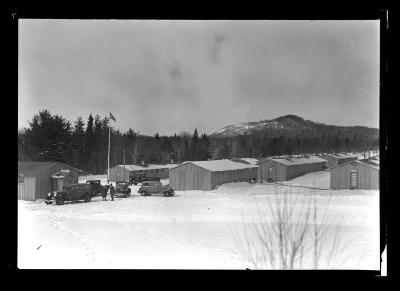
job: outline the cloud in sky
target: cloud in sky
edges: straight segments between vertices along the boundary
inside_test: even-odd
[[[117,117],[117,127],[126,131],[129,127],[147,134],[172,134],[186,130],[192,132],[196,126],[200,132],[210,133],[228,124],[272,118],[291,113],[316,121],[342,125],[362,125],[378,127],[379,109],[379,21],[147,21],[19,20],[19,82],[18,111],[19,127],[27,126],[27,121],[39,110],[45,108],[72,121],[81,116],[86,120],[90,112],[104,116],[110,111]]]

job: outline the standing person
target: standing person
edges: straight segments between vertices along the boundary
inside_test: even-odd
[[[112,201],[114,201],[114,198],[115,190],[112,183],[110,183],[110,193]]]
[[[109,187],[109,185],[105,185],[102,190],[102,194],[103,200],[104,201],[108,200],[106,198]]]

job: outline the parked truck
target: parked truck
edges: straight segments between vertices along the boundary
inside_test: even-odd
[[[103,190],[105,185],[102,185],[100,180],[87,180],[86,183],[88,185],[90,185],[92,193],[92,197],[99,195],[101,195],[102,191]]]

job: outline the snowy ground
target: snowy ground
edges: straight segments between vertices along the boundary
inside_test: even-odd
[[[330,221],[340,226],[340,236],[344,242],[345,247],[336,258],[337,262],[345,261],[341,265],[333,263],[330,268],[359,269],[379,270],[379,193],[375,191],[350,190],[346,191],[313,190],[305,187],[329,188],[329,171],[322,171],[305,175],[284,184],[304,187],[279,186],[267,183],[261,184],[237,183],[226,184],[213,191],[177,191],[174,197],[165,197],[158,195],[143,197],[136,192],[140,186],[132,186],[132,195],[128,198],[117,198],[113,201],[102,201],[101,197],[96,197],[89,203],[80,202],[70,203],[61,206],[47,205],[41,200],[34,202],[18,201],[18,268],[115,268],[122,269],[149,268],[234,269],[255,268],[249,260],[248,252],[244,251],[243,243],[246,239],[254,240],[254,234],[245,233],[252,225],[262,222],[271,224],[275,223],[269,207],[282,200],[284,191],[289,191],[289,204],[294,204],[315,197],[318,211],[317,220],[318,224]],[[306,209],[295,209],[295,217],[300,220],[313,205],[308,205]],[[328,234],[326,245],[333,241],[333,234]],[[96,177],[82,177],[81,182]],[[106,177],[101,175],[102,183],[106,183]],[[265,221],[259,214],[265,215]],[[167,178],[163,183],[169,183]]]

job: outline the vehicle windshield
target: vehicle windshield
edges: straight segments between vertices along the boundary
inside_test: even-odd
[[[97,180],[95,181],[86,181],[86,184],[98,184],[101,182]]]

